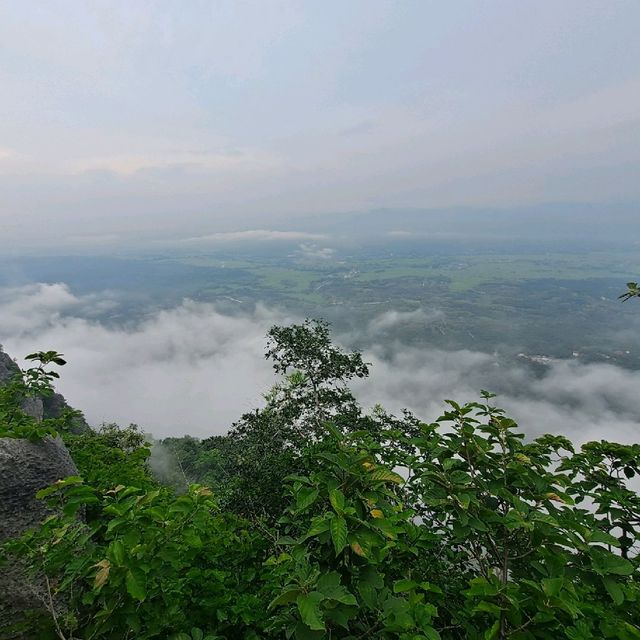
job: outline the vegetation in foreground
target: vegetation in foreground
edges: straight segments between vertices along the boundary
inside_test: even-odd
[[[167,441],[182,465],[179,487],[194,481],[185,491],[160,484],[148,470],[149,445],[135,427],[120,429],[112,425],[80,436],[65,431],[64,418],[53,424],[37,423],[21,410],[25,396],[49,393],[60,355],[53,352],[33,354],[37,364],[0,391],[0,436],[42,438],[60,432],[82,474],[56,483],[38,494],[56,509],[40,527],[3,546],[4,562],[21,558],[33,580],[47,580],[54,601],[68,603],[33,616],[26,622],[33,638],[229,640],[244,638],[450,640],[640,638],[639,526],[640,498],[629,484],[640,472],[640,446],[591,441],[578,450],[560,435],[545,435],[529,442],[485,391],[481,401],[462,405],[447,400],[448,410],[432,424],[411,415],[392,416],[379,407],[365,414],[348,388],[349,380],[369,375],[360,353],[347,353],[332,345],[327,324],[308,320],[304,324],[271,328],[267,356],[283,379],[265,395],[265,406],[241,417],[228,434],[201,441],[186,438]]]

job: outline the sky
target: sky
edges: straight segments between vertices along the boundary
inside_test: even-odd
[[[287,219],[292,230],[303,216],[380,208],[511,207],[548,202],[640,202],[640,38],[640,4],[637,0],[604,2],[584,0],[405,1],[361,0],[319,2],[298,0],[155,2],[6,0],[0,4],[0,247],[76,240],[88,245],[159,234],[199,235],[246,229],[270,229],[272,220]]]

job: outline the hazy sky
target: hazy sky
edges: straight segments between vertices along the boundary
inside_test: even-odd
[[[142,232],[212,232],[268,222],[272,215],[361,210],[377,207],[504,206],[553,201],[640,201],[640,1],[468,1],[302,1],[78,2],[6,0],[0,4],[0,239],[16,244],[41,236],[112,239]]]

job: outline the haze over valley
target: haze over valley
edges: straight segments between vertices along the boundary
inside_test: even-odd
[[[380,3],[197,3],[187,7],[132,4],[46,6],[9,2],[0,7],[2,103],[0,107],[0,343],[16,359],[39,348],[63,351],[69,362],[59,386],[92,421],[138,422],[153,435],[221,433],[274,382],[261,354],[269,325],[315,317],[331,321],[337,339],[375,362],[373,378],[358,391],[367,401],[414,408],[435,419],[445,396],[471,399],[487,386],[516,411],[529,433],[570,428],[580,437],[629,436],[639,412],[631,397],[640,367],[640,313],[616,299],[640,271],[640,215],[638,117],[640,98],[638,8],[635,3],[504,3]]]

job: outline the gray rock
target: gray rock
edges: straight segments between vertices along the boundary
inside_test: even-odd
[[[58,393],[53,393],[52,395],[41,398],[26,398],[23,400],[22,407],[25,412],[38,420],[49,418],[59,418],[65,410],[71,408],[64,396]],[[11,377],[20,372],[18,365],[14,362],[8,354],[1,350],[0,345],[0,386],[8,381]],[[68,428],[72,433],[79,434],[85,433],[91,429],[83,416],[80,412],[79,415],[73,418]]]
[[[9,381],[12,377],[20,372],[18,365],[13,361],[9,355],[0,349],[0,385]],[[24,412],[38,420],[42,420],[44,416],[44,409],[42,399],[33,397],[29,397],[23,399],[22,408]]]
[[[54,392],[53,394],[42,398],[43,418],[59,418],[65,410],[72,408],[66,401],[63,395]],[[86,421],[82,413],[78,412],[70,421],[66,428],[72,433],[77,434],[82,434],[90,431],[90,427]]]
[[[19,371],[18,365],[10,358],[10,356],[0,349],[0,384],[4,383],[7,380],[13,375]]]
[[[47,438],[38,442],[32,442],[24,439],[0,438],[0,543],[38,525],[49,512],[45,504],[34,497],[37,491],[71,475],[77,475],[78,471],[62,441],[58,438]],[[26,610],[43,609],[48,599],[48,593],[43,583],[29,579],[18,563],[0,570],[0,638],[31,638],[27,635],[3,635],[20,620]]]

